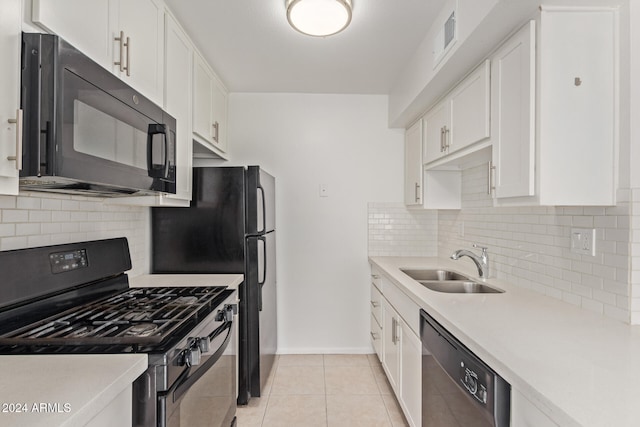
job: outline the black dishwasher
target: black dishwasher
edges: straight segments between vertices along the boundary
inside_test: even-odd
[[[422,427],[439,426],[458,427],[506,427],[510,425],[510,385],[501,377],[461,343],[428,314],[424,310],[420,310],[421,317],[422,365]]]

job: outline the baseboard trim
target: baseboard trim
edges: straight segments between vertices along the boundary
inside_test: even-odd
[[[334,348],[280,348],[277,350],[277,354],[374,354],[374,351],[372,347],[356,347]]]

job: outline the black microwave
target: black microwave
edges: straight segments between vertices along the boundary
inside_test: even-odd
[[[23,125],[22,168],[20,172],[20,189],[112,197],[176,192],[176,120],[151,101],[59,37],[47,34],[22,33],[21,107],[24,113]]]

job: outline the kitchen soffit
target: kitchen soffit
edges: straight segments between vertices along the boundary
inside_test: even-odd
[[[446,0],[404,0],[400,1],[376,0],[353,0],[353,19],[349,27],[341,33],[325,38],[308,37],[297,32],[287,23],[285,0],[244,0],[240,1],[218,0],[166,0],[168,6],[183,25],[198,48],[232,92],[277,92],[387,94],[427,33]]]

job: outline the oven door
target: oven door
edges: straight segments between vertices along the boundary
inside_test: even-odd
[[[209,334],[190,339],[189,347],[181,351],[177,363],[183,365],[183,370],[167,391],[158,394],[158,427],[196,426],[228,427],[235,423],[235,417],[237,393],[237,304],[225,303],[217,313],[216,321],[221,323]],[[235,303],[235,293],[232,297]]]

